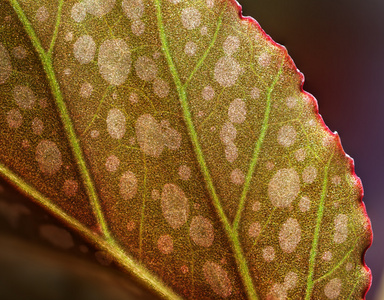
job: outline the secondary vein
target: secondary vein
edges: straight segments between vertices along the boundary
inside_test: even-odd
[[[331,160],[332,160],[333,154],[332,154],[326,166],[325,166],[323,183],[322,190],[317,213],[317,217],[313,240],[312,245],[310,252],[309,269],[307,280],[306,296],[304,300],[310,300],[314,284],[313,278],[314,274],[315,263],[317,252],[319,237],[324,210],[325,197],[327,193],[328,177],[328,172]]]
[[[155,0],[157,21],[163,50],[179,96],[185,121],[199,165],[206,183],[207,188],[211,196],[215,208],[223,225],[225,231],[232,246],[239,271],[248,295],[249,299],[258,300],[258,297],[251,278],[246,260],[241,248],[241,245],[237,234],[233,231],[229,221],[223,209],[216,191],[201,148],[197,134],[192,119],[187,98],[187,94],[184,86],[181,81],[177,70],[171,55],[162,17],[161,4],[160,0]]]
[[[271,95],[277,82],[279,78],[282,73],[284,60],[283,59],[278,72],[274,80],[270,86],[267,91],[267,100],[265,113],[263,122],[260,134],[258,139],[256,142],[254,151],[253,155],[246,177],[242,193],[240,199],[239,204],[233,224],[233,230],[237,232],[241,217],[241,214],[244,208],[245,203],[247,194],[249,190],[252,177],[256,167],[257,162],[264,139],[266,135],[269,124],[269,119],[271,108]]]

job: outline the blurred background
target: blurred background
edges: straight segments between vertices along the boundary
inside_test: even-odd
[[[367,296],[367,300],[384,300],[384,292],[380,291],[384,259],[384,177],[382,173],[384,169],[384,96],[382,92],[384,85],[384,0],[324,0],[320,1],[306,0],[239,0],[243,7],[243,15],[254,17],[266,32],[277,42],[284,45],[300,70],[305,76],[304,88],[318,99],[320,112],[330,129],[339,132],[345,151],[355,159],[356,172],[363,182],[365,193],[364,201],[373,226],[374,240],[372,247],[366,252],[366,262],[373,272],[373,284]],[[5,183],[0,180],[0,259],[0,300],[37,299],[41,300],[72,299],[112,300],[127,299],[155,299],[153,295],[141,291],[137,283],[109,266],[108,258],[99,257],[98,262],[94,259],[96,250],[90,245],[84,243],[81,238],[72,233],[73,239],[70,249],[57,250],[50,241],[36,236],[39,224],[45,223],[62,228],[61,224],[25,198],[17,194]],[[105,268],[110,270],[107,275]],[[6,201],[12,198],[12,203]]]
[[[371,268],[373,276],[372,286],[367,296],[367,300],[384,300],[384,293],[379,291],[384,262],[384,102],[384,0],[324,0],[320,1],[306,0],[239,0],[243,8],[243,15],[255,18],[266,32],[277,42],[285,46],[299,69],[305,76],[304,89],[314,95],[318,99],[320,113],[329,129],[339,132],[345,152],[355,159],[356,174],[362,179],[365,193],[364,200],[368,214],[371,219],[374,233],[373,244],[366,254],[366,263]]]

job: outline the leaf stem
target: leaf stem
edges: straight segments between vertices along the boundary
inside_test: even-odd
[[[56,21],[54,30],[51,42],[49,48],[48,52],[48,56],[51,57],[53,52],[54,47],[57,37],[60,24],[61,20],[63,3],[64,3],[64,0],[59,0],[59,4],[57,12]]]
[[[85,183],[85,187],[97,220],[103,234],[107,240],[112,240],[111,236],[104,218],[95,187],[84,158],[81,147],[68,111],[64,101],[62,93],[53,68],[52,60],[50,54],[45,51],[31,24],[17,0],[10,0],[11,3],[19,19],[22,23],[34,46],[42,62],[43,67],[47,76],[48,81],[60,115],[62,123],[67,134],[70,145],[83,180]]]
[[[207,188],[212,198],[214,206],[223,225],[225,231],[232,246],[234,253],[235,259],[249,299],[254,300],[258,300],[258,296],[255,289],[251,278],[246,260],[241,248],[237,233],[233,231],[230,223],[223,209],[216,191],[207,165],[205,161],[203,153],[193,122],[187,99],[187,94],[185,88],[182,83],[170,52],[169,46],[162,18],[161,4],[160,0],[155,0],[156,12],[162,47],[178,92],[187,129],[189,133],[199,165],[205,180]]]

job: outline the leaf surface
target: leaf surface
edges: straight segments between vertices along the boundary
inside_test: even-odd
[[[371,240],[371,228],[362,203],[362,186],[354,171],[352,160],[343,152],[338,136],[329,131],[318,114],[316,100],[302,89],[303,78],[283,47],[275,43],[265,34],[254,20],[242,18],[236,3],[228,0],[187,1],[171,0],[27,1],[1,0],[0,82],[2,125],[0,136],[0,172],[29,196],[105,251],[124,269],[134,274],[147,286],[165,298],[209,299],[216,298],[241,299],[355,299],[364,297],[370,283],[370,273],[362,257]]]

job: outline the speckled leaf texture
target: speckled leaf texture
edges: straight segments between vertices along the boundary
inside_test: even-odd
[[[371,227],[362,202],[362,186],[354,171],[353,162],[343,151],[338,136],[327,129],[319,115],[315,98],[302,90],[303,79],[285,49],[271,40],[253,19],[241,17],[239,5],[231,0],[85,0],[81,2],[69,0],[0,0],[0,149],[0,171],[2,176],[104,251],[125,270],[133,274],[150,289],[167,299],[363,299],[370,284],[370,270],[364,265],[363,254],[371,242]]]

